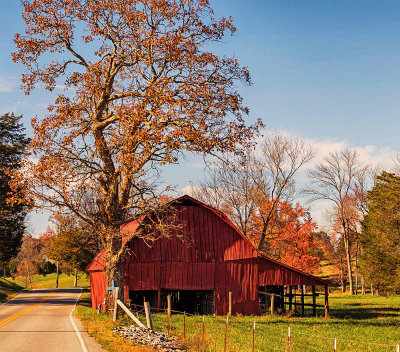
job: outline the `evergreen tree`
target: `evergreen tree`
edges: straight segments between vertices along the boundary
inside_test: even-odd
[[[23,126],[20,122],[22,116],[17,116],[8,113],[0,116],[0,262],[7,262],[18,253],[22,242],[22,238],[25,230],[24,220],[26,215],[25,206],[20,202],[12,204],[7,201],[13,195],[9,185],[10,177],[11,173],[20,167],[20,161],[29,140],[25,135]]]
[[[390,291],[394,291],[400,289],[400,177],[390,173],[384,172],[377,178],[375,186],[367,195],[370,204],[369,211],[363,222],[363,227],[361,241],[363,250],[363,254],[361,260],[361,268],[367,280],[371,282],[381,294]]]

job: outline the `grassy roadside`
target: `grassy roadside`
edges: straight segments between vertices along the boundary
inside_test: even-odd
[[[111,329],[119,325],[125,325],[132,324],[124,317],[115,323],[114,323],[110,317],[102,313],[98,314],[97,311],[91,308],[90,297],[90,292],[84,292],[82,295],[74,313],[76,317],[80,319],[86,330],[88,331],[89,335],[96,339],[105,350],[113,352],[154,352],[152,348],[136,345],[132,342],[115,334]]]
[[[17,295],[20,291],[24,289],[23,287],[9,280],[2,278],[0,278],[0,304],[12,298]]]

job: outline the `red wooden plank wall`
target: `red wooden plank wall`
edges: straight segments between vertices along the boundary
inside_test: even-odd
[[[91,295],[92,308],[97,309],[99,304],[103,304],[104,296],[106,289],[106,282],[104,273],[101,271],[92,271],[90,273]]]
[[[321,285],[321,282],[308,275],[298,272],[294,270],[262,258],[258,258],[259,278],[259,285]]]

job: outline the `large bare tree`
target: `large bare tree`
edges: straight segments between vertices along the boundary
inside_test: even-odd
[[[246,236],[253,231],[251,217],[254,213],[261,221],[261,230],[258,236],[258,248],[263,249],[268,235],[279,235],[270,228],[271,222],[278,214],[280,209],[279,204],[283,202],[290,202],[294,194],[294,176],[301,167],[311,161],[315,154],[315,150],[300,138],[286,135],[280,132],[270,133],[258,140],[253,145],[242,149],[240,153],[223,155],[219,163],[211,169],[206,180],[202,182],[200,186],[192,188],[192,194],[205,202],[212,202],[228,213]]]
[[[334,221],[340,224],[346,256],[348,278],[350,289],[350,293],[354,294],[353,280],[352,257],[351,249],[352,247],[351,237],[355,227],[354,218],[355,207],[349,206],[350,200],[356,197],[357,190],[364,186],[359,184],[368,170],[368,166],[362,163],[356,150],[346,149],[341,152],[332,152],[312,169],[308,172],[312,186],[304,190],[306,194],[310,195],[312,200],[326,200],[333,203],[335,217]]]
[[[237,142],[244,142],[252,137],[254,128],[245,126],[243,116],[247,111],[236,88],[238,82],[250,84],[249,70],[240,66],[236,58],[220,57],[207,50],[208,44],[221,42],[226,32],[235,33],[231,18],[215,19],[208,0],[23,0],[22,4],[24,9],[23,18],[26,25],[25,33],[15,35],[16,50],[13,54],[13,60],[25,66],[26,71],[22,77],[23,87],[28,95],[39,83],[52,92],[58,83],[66,87],[66,93],[60,94],[49,108],[49,115],[33,119],[34,134],[24,166],[24,172],[17,175],[16,181],[24,181],[28,195],[35,200],[35,206],[60,207],[75,214],[90,225],[100,238],[104,251],[107,283],[114,279],[117,285],[122,285],[123,277],[120,264],[124,254],[123,240],[119,232],[119,225],[130,214],[139,214],[151,209],[154,202],[146,200],[156,191],[151,180],[162,164],[176,163],[182,151],[209,153],[235,150]]]

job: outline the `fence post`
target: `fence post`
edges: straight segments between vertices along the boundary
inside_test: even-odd
[[[146,317],[147,327],[151,330],[153,330],[153,326],[152,322],[150,306],[149,302],[144,302],[145,313]]]
[[[274,314],[275,306],[275,295],[272,294],[270,297],[271,301],[270,312],[272,316]]]
[[[227,316],[226,321],[225,337],[224,348],[224,352],[226,352],[227,348],[227,340],[228,326],[228,322],[229,316]]]
[[[203,314],[202,330],[203,336],[203,340],[205,336],[205,318]]]
[[[288,345],[287,352],[290,352],[291,336],[291,330],[289,326],[288,329]]]
[[[170,333],[170,323],[171,307],[171,295],[167,295],[167,318],[168,332],[168,336]]]
[[[400,346],[399,343],[396,347],[396,352],[400,352]]]
[[[184,338],[185,340],[186,332],[186,312],[184,312]]]
[[[229,292],[228,296],[229,306],[228,311],[228,315],[232,315],[232,292]]]
[[[253,345],[252,352],[256,351],[255,350],[255,333],[256,323],[254,320],[253,325]]]
[[[116,289],[115,287],[114,294],[115,294],[114,299],[114,303],[113,318],[114,323],[117,319],[117,312],[118,306],[117,302],[119,293],[119,287],[117,287]]]
[[[334,339],[334,352],[338,351],[337,350],[337,341],[335,337]]]
[[[167,313],[169,317],[171,314],[171,295],[167,295]]]

